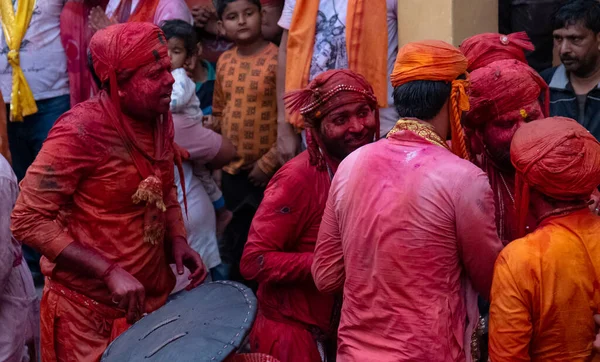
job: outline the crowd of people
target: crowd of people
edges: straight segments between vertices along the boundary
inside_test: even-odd
[[[184,293],[208,281],[241,281],[257,293],[258,311],[243,351],[263,355],[265,361],[299,362],[339,361],[588,361],[600,358],[600,2],[598,0],[560,0],[537,10],[544,27],[515,30],[526,21],[513,21],[507,34],[485,33],[466,38],[457,48],[443,41],[425,40],[398,46],[398,0],[1,0],[0,107],[0,361],[99,361],[107,346],[134,323],[163,306],[172,294]],[[500,1],[500,30],[507,29],[511,18],[521,19],[535,11],[524,9],[528,1]],[[561,62],[552,68],[552,47]],[[35,288],[42,288],[41,302]]]

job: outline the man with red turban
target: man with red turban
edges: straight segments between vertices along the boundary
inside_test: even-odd
[[[524,215],[531,211],[540,224],[536,231],[511,243],[501,253],[495,266],[490,313],[490,356],[492,361],[595,361],[593,349],[596,327],[592,316],[598,312],[599,298],[598,285],[600,266],[600,219],[586,207],[590,196],[600,183],[600,143],[582,126],[572,119],[555,117],[531,122],[520,127],[515,134],[511,146],[511,159],[517,173],[517,202],[520,219],[520,233],[524,233]]]
[[[515,59],[527,65],[525,54],[526,51],[533,51],[534,47],[525,31],[506,35],[494,33],[485,33],[476,35],[467,39],[460,45],[460,49],[468,60],[469,64],[467,70],[471,72],[477,69],[499,60]]]
[[[487,173],[493,191],[496,208],[496,221],[499,237],[506,244],[518,237],[516,217],[514,181],[515,170],[510,161],[510,145],[514,134],[519,127],[527,122],[540,119],[547,115],[547,108],[542,106],[539,100],[541,95],[547,96],[548,86],[533,68],[518,60],[499,60],[474,70],[471,74],[471,86],[469,94],[470,109],[462,122],[466,128],[473,157],[473,161]],[[536,225],[535,220],[528,219],[528,230],[533,230]]]
[[[252,351],[271,354],[282,362],[320,362],[324,354],[335,353],[336,321],[333,317],[334,297],[317,291],[311,272],[315,245],[331,182],[341,160],[358,148],[375,140],[379,129],[379,118],[377,101],[372,88],[363,77],[349,70],[332,70],[319,75],[304,89],[285,96],[289,112],[300,114],[304,119],[308,134],[308,149],[284,165],[274,176],[265,192],[265,196],[254,218],[241,262],[241,272],[245,278],[259,282],[258,298],[259,310],[250,338]]]
[[[168,264],[175,263],[181,275],[184,265],[192,271],[190,288],[200,284],[206,275],[200,256],[188,246],[182,215],[174,184],[174,162],[173,124],[169,113],[170,95],[173,83],[165,37],[159,28],[149,23],[130,23],[109,27],[95,34],[90,45],[95,70],[104,88],[96,98],[79,104],[57,121],[21,185],[21,192],[12,215],[13,236],[43,253],[42,270],[47,277],[41,304],[42,361],[98,361],[110,342],[145,313],[152,312],[164,304],[175,283],[175,278]]]
[[[363,147],[350,155],[340,164],[332,183],[315,250],[312,272],[317,288],[324,293],[344,291],[338,340],[337,359],[345,361],[471,361],[470,344],[472,332],[478,320],[476,291],[487,298],[491,285],[493,264],[502,246],[496,234],[493,198],[488,179],[482,171],[466,159],[468,151],[460,123],[462,113],[469,108],[466,73],[467,61],[459,50],[442,41],[425,41],[407,44],[400,51],[391,77],[396,108],[401,117],[386,139]],[[446,143],[448,133],[452,134],[452,149]]]

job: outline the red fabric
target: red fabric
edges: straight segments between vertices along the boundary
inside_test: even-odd
[[[600,185],[600,143],[582,126],[572,119],[560,117],[552,117],[542,120],[534,121],[520,127],[515,134],[511,146],[511,160],[517,171],[517,204],[521,232],[524,219],[529,207],[529,189],[533,188],[543,194],[559,200],[588,200],[593,191]]]
[[[500,60],[515,60],[527,64],[525,52],[535,50],[534,46],[525,32],[520,32],[507,35],[492,33],[485,33],[476,35],[467,39],[460,45],[460,49],[467,58],[469,62],[468,71],[471,72],[475,70],[488,65],[493,62]]]
[[[130,22],[147,22],[152,23],[154,20],[155,14],[160,0],[140,0],[139,3],[133,13],[131,14],[132,0],[121,0],[113,15],[113,19],[116,19],[119,23]]]
[[[514,60],[501,60],[475,70],[470,74],[471,84],[469,92],[470,109],[464,118],[463,123],[466,127],[475,128],[480,127],[490,120],[505,119],[518,119],[529,120],[533,110],[539,106],[540,95],[544,95],[546,100],[550,99],[547,95],[548,86],[535,70],[524,63]],[[543,109],[548,114],[548,107],[547,102]]]
[[[330,322],[334,300],[332,296],[323,294],[318,291],[311,276],[311,267],[316,240],[330,185],[330,180],[327,171],[320,171],[309,163],[309,154],[305,151],[287,163],[276,173],[266,189],[263,200],[253,220],[248,239],[241,262],[240,269],[245,279],[259,281],[258,297],[260,318],[266,318],[260,324],[258,319],[251,334],[252,351],[271,354],[282,362],[303,361],[319,361],[314,352],[316,345],[309,329],[319,330],[321,334],[331,333]],[[297,335],[296,331],[304,330]],[[309,350],[306,346],[312,346]]]
[[[87,301],[89,306],[83,306],[83,300],[66,296],[46,286],[43,291],[40,314],[42,362],[61,362],[65,361],[94,362],[99,361],[104,351],[112,341],[127,329],[129,325],[121,319],[115,319],[114,315],[108,314],[101,308],[90,308],[91,301]]]
[[[67,69],[69,76],[69,81],[71,101],[71,107],[88,99],[98,91],[95,83],[89,70],[87,53],[89,42],[92,36],[93,32],[89,25],[89,15],[90,11],[93,7],[100,6],[103,10],[106,6],[109,0],[85,1],[70,0],[66,2],[61,12],[60,21],[60,31],[61,41],[64,48],[67,59]]]
[[[334,172],[338,165],[333,165],[319,149],[325,149],[320,139],[319,132],[315,128],[320,126],[320,121],[330,112],[344,105],[360,102],[367,102],[376,113],[376,129],[379,129],[379,110],[373,88],[364,77],[350,70],[329,70],[319,75],[312,80],[305,89],[289,92],[284,97],[287,111],[291,114],[299,113],[305,121],[305,126],[311,130],[307,134],[307,142],[311,163],[321,169],[325,170],[325,162]]]

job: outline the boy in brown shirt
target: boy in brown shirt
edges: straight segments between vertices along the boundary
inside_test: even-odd
[[[221,245],[221,255],[224,263],[231,265],[231,280],[241,280],[239,273],[239,264],[252,219],[261,201],[265,187],[279,166],[276,153],[277,124],[276,76],[278,48],[263,38],[261,33],[262,13],[260,0],[217,0],[217,13],[219,17],[219,27],[236,46],[222,54],[218,61],[213,104],[213,121],[220,132],[232,141],[237,148],[238,156],[234,161],[223,169],[222,187],[227,206],[234,214],[233,220],[225,232]]]

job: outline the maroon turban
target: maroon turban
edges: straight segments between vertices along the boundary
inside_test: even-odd
[[[471,86],[469,96],[471,108],[464,118],[463,123],[466,127],[473,129],[481,127],[487,122],[501,118],[513,119],[526,118],[539,104],[540,94],[544,93],[544,101],[548,100],[547,85],[537,72],[526,64],[516,60],[500,60],[475,70],[470,74]],[[544,112],[548,113],[548,106],[546,101]]]
[[[364,102],[371,106],[376,113],[376,129],[379,130],[379,112],[373,88],[364,77],[350,70],[329,70],[319,75],[309,83],[305,89],[290,92],[284,96],[287,111],[291,114],[298,112],[303,116],[306,127],[311,130],[307,134],[308,151],[311,157],[311,163],[321,168],[325,167],[325,161],[321,156],[319,148],[323,149],[319,135],[315,128],[326,115],[337,108],[350,104]]]
[[[554,117],[527,123],[519,128],[514,135],[511,146],[511,160],[517,171],[517,202],[520,219],[527,213],[529,202],[529,193],[530,187],[552,198],[562,200],[587,200],[600,183],[600,143],[582,126],[572,119],[560,117]]]
[[[284,0],[260,0],[261,5],[264,6],[281,6],[284,4]]]
[[[467,39],[460,45],[460,49],[467,58],[469,63],[468,73],[496,61],[511,59],[526,63],[525,51],[533,51],[534,47],[530,40],[525,32],[512,33],[514,34],[505,35],[494,33],[486,33],[477,35]]]

